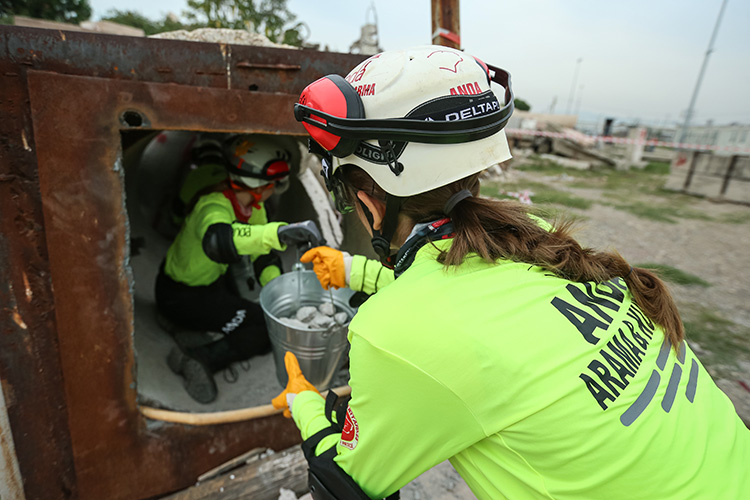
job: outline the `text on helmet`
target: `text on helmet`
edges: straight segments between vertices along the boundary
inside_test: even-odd
[[[366,96],[375,95],[375,83],[371,84],[369,84],[361,85],[355,87],[356,92],[361,96]]]
[[[474,95],[482,93],[482,92],[477,81],[473,83],[467,83],[450,89],[450,95]]]
[[[445,121],[452,121],[466,119],[496,111],[501,107],[497,100],[485,103],[481,103],[461,110],[456,112],[452,112],[445,115]]]

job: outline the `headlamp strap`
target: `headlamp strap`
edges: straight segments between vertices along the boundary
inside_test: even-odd
[[[372,231],[372,238],[371,243],[382,264],[387,267],[393,268],[390,244],[393,237],[397,229],[399,212],[405,198],[387,195],[386,200],[386,208],[383,219],[382,226],[382,230],[376,230],[373,226],[373,215],[362,200],[358,198],[360,205]]]
[[[378,140],[378,143],[385,157],[387,163],[390,169],[394,175],[399,176],[403,172],[404,168],[402,163],[398,162],[397,157],[395,150],[394,142],[390,140]]]

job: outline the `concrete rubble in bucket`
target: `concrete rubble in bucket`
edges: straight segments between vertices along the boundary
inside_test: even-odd
[[[288,317],[279,317],[278,320],[286,326],[301,330],[324,329],[336,325],[344,325],[348,323],[349,317],[347,313],[343,311],[337,312],[336,308],[332,302],[324,302],[317,306],[303,306]]]

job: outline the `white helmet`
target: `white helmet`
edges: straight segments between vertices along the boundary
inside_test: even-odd
[[[301,121],[313,139],[335,158],[328,157],[329,166],[324,173],[328,181],[341,164],[354,164],[366,171],[383,190],[392,195],[402,197],[419,194],[468,176],[512,158],[503,129],[513,110],[513,99],[508,72],[487,65],[464,52],[443,46],[423,46],[414,48],[380,53],[362,62],[345,77],[330,75],[310,84],[302,93],[294,115]],[[505,86],[504,102],[500,101],[490,87],[490,80]]]
[[[290,175],[290,164],[292,160],[292,150],[287,142],[270,135],[248,135],[244,134],[232,137],[226,143],[224,154],[227,161],[227,168],[231,180],[250,188],[255,188],[284,180]]]

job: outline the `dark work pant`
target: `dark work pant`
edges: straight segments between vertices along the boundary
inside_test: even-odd
[[[157,308],[161,314],[178,326],[190,330],[219,332],[224,334],[225,338],[216,342],[228,344],[229,349],[213,349],[211,356],[223,358],[209,360],[211,365],[219,369],[234,361],[239,361],[270,351],[270,342],[262,309],[259,305],[242,298],[232,291],[233,287],[230,276],[224,275],[208,286],[189,286],[174,280],[166,275],[162,265],[156,281],[155,291]]]

